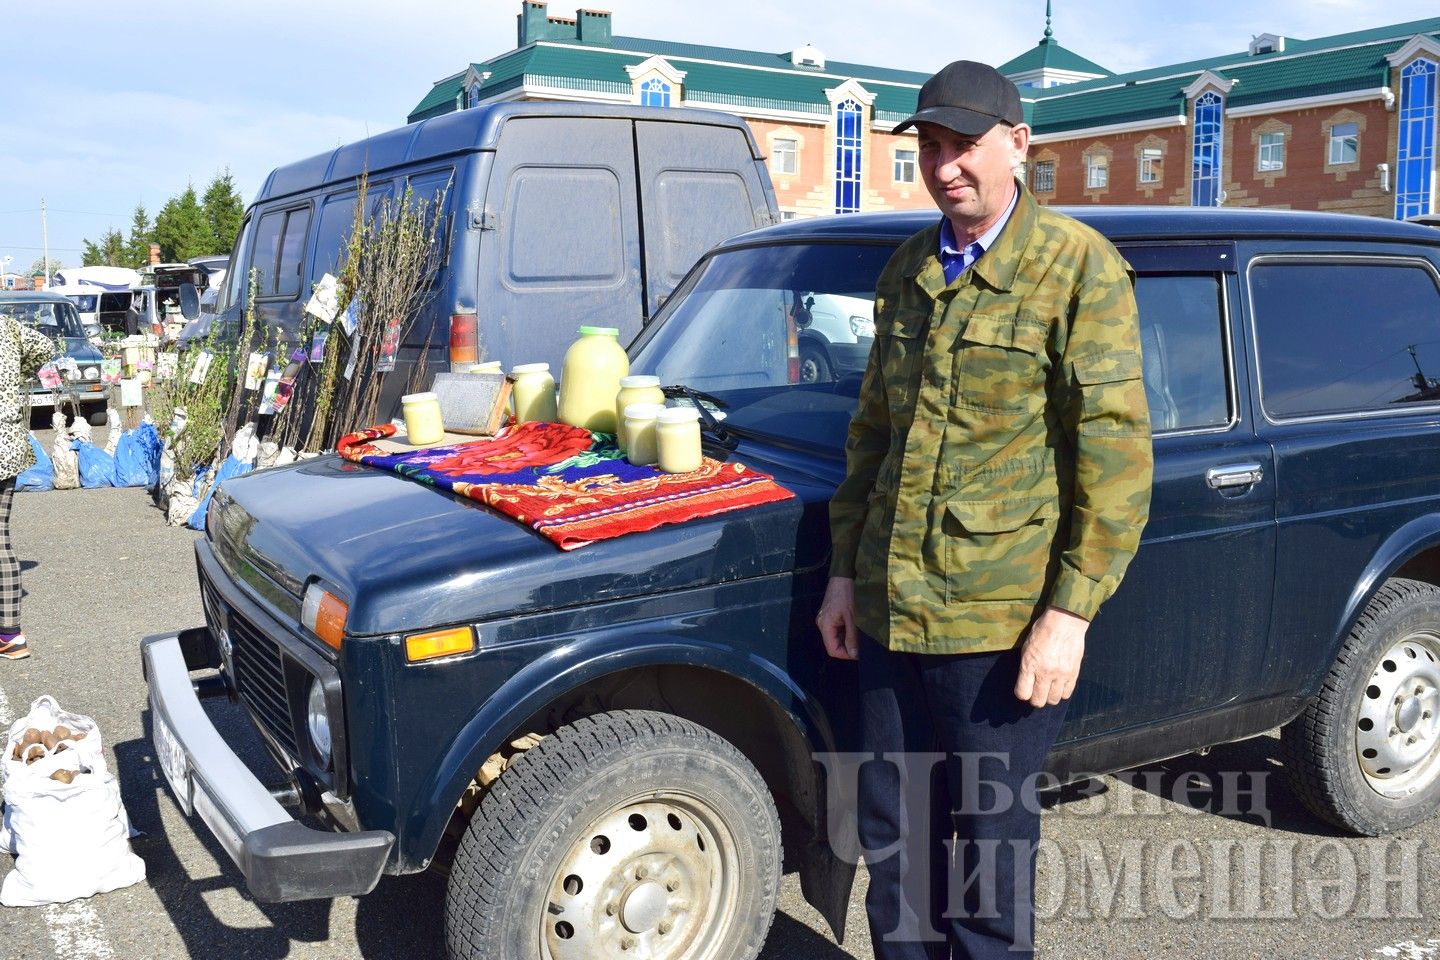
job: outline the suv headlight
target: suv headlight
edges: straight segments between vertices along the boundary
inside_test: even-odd
[[[329,716],[326,706],[323,684],[317,679],[312,679],[309,690],[307,709],[307,728],[309,736],[317,754],[327,767],[331,761],[332,741]]]
[[[853,335],[858,339],[867,338],[873,338],[875,333],[875,328],[873,319],[857,316],[850,316],[849,323]]]
[[[86,380],[93,381],[100,379],[100,367],[91,366],[84,369],[84,376]]]

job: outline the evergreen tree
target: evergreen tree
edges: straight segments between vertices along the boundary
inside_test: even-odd
[[[82,266],[122,266],[125,258],[125,242],[119,230],[109,229],[102,237],[98,244],[88,239],[84,240],[84,250],[82,256]]]
[[[193,186],[189,185],[180,195],[169,199],[156,216],[153,239],[160,245],[160,255],[163,262],[180,262],[192,257],[210,253],[214,240],[208,223]]]
[[[231,171],[227,168],[213,178],[203,197],[202,205],[213,239],[213,245],[206,253],[228,254],[232,249],[243,218],[244,203],[235,186]]]
[[[153,239],[153,229],[146,210],[143,204],[137,204],[134,211],[130,231],[125,241],[120,265],[137,269],[149,262],[149,246]]]

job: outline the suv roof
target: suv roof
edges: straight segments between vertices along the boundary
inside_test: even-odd
[[[11,302],[59,302],[70,303],[69,299],[63,294],[46,290],[39,291],[0,291],[0,303]],[[103,292],[98,288],[84,292]]]
[[[722,112],[709,110],[686,111],[652,107],[563,102],[510,101],[460,110],[390,130],[318,155],[278,167],[267,178],[252,204],[332,183],[351,180],[366,172],[374,179],[392,169],[467,152],[495,150],[504,122],[513,117],[608,117],[662,121],[667,124],[687,123],[740,128],[746,135],[754,160],[763,159],[748,128],[740,118]]]
[[[1210,238],[1273,237],[1308,238],[1335,236],[1351,239],[1396,240],[1440,246],[1440,232],[1417,224],[1355,215],[1317,212],[1148,206],[1057,207],[1057,209],[1101,231],[1111,240],[1175,238],[1189,240]],[[728,241],[726,245],[759,240],[842,238],[903,239],[937,222],[938,210],[925,210],[843,215],[791,221],[749,232]]]

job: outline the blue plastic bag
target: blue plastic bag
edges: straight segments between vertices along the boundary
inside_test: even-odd
[[[143,485],[148,489],[154,489],[159,483],[160,463],[163,444],[153,423],[145,422],[133,432],[139,456],[145,471],[145,481]]]
[[[215,491],[221,483],[230,478],[248,473],[254,469],[253,464],[244,463],[232,455],[226,458],[216,472],[215,478],[187,522],[187,526],[196,530],[204,530],[206,511]],[[197,475],[195,489],[198,490],[204,474]]]
[[[82,488],[108,487],[113,485],[114,467],[114,458],[89,441],[76,441],[74,447],[77,453],[78,470]]]
[[[117,487],[141,487],[150,485],[150,474],[147,464],[145,451],[138,436],[139,430],[130,430],[122,433],[116,445],[114,456],[114,470],[112,478],[113,485]]]
[[[35,456],[35,464],[20,474],[16,479],[16,492],[31,492],[53,490],[53,467],[50,459],[32,432],[28,438]]]

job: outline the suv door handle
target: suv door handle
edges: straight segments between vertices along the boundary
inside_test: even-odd
[[[1217,490],[1245,486],[1252,486],[1260,482],[1264,475],[1263,466],[1258,463],[1243,463],[1213,467],[1206,472],[1206,482],[1209,487]]]

